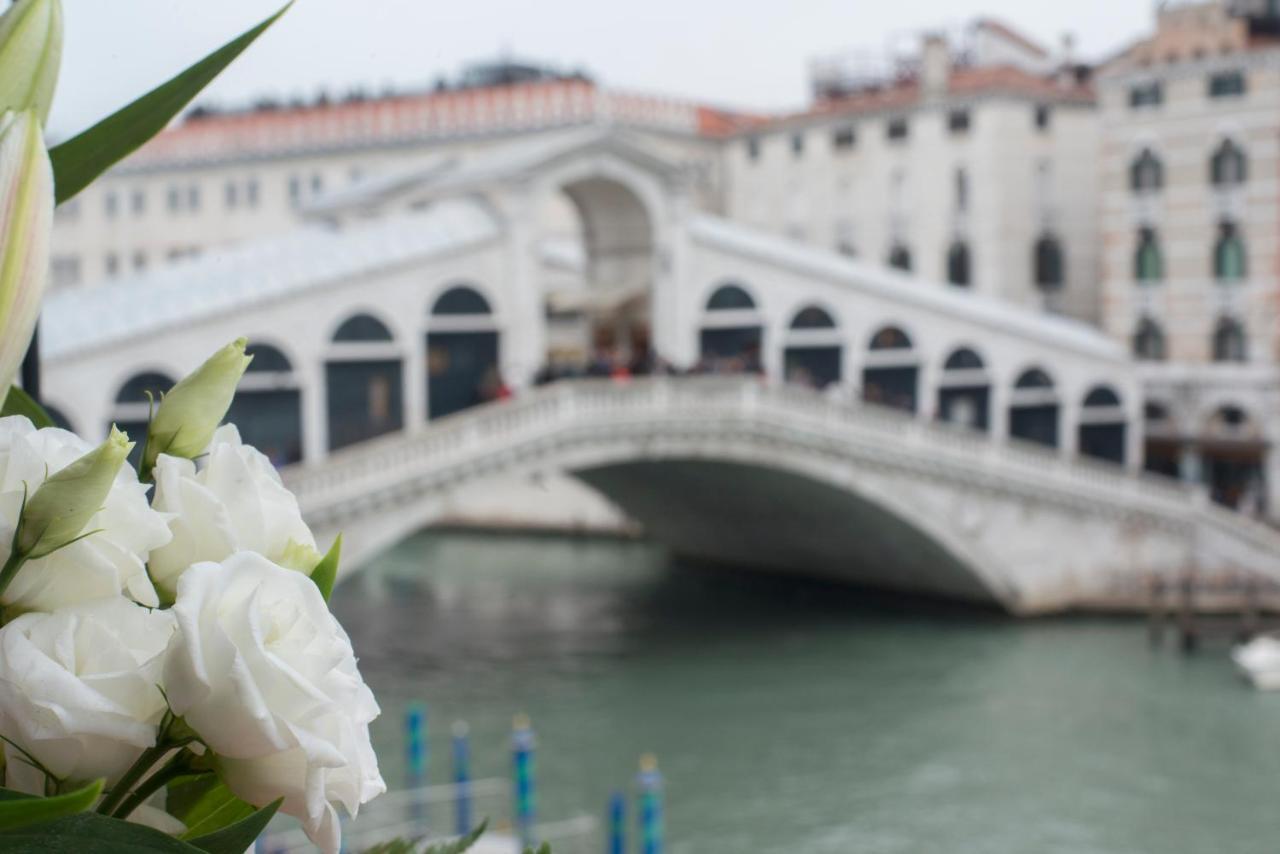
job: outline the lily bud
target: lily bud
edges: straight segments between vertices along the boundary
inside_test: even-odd
[[[253,357],[245,354],[247,339],[239,338],[217,352],[195,371],[176,384],[163,398],[151,423],[143,463],[144,472],[150,471],[160,454],[192,459],[204,452],[229,408],[237,385]]]
[[[113,427],[110,436],[104,443],[48,477],[28,499],[22,513],[16,551],[30,559],[41,558],[69,544],[81,535],[89,521],[102,507],[120,469],[134,445],[124,433]]]
[[[5,200],[0,206],[0,391],[7,390],[17,372],[30,341],[47,279],[54,200],[54,188],[52,171],[35,112],[4,112],[0,117],[0,199]]]
[[[0,18],[0,110],[35,110],[42,126],[48,117],[59,73],[63,38],[63,16],[60,0],[17,0]]]

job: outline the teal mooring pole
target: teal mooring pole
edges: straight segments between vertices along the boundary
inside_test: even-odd
[[[640,854],[662,854],[664,837],[663,816],[663,785],[656,758],[651,754],[645,754],[640,761],[640,771],[637,779],[639,824],[640,830]]]
[[[622,792],[614,792],[609,802],[608,841],[607,854],[626,854],[626,799]]]
[[[535,737],[529,717],[522,714],[514,719],[512,739],[515,823],[522,847],[531,848],[535,846],[535,819],[536,813],[534,767]]]

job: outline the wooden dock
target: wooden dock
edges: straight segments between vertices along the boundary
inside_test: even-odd
[[[1234,643],[1244,642],[1261,633],[1280,629],[1280,583],[1253,575],[1244,574],[1203,578],[1194,573],[1185,573],[1178,577],[1153,577],[1148,584],[1148,638],[1153,647],[1162,646],[1167,632],[1174,635],[1178,649],[1185,653],[1192,653],[1203,644],[1216,639]]]

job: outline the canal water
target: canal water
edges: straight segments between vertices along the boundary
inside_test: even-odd
[[[1280,695],[1257,695],[1237,680],[1220,648],[1189,658],[1147,648],[1142,621],[1089,619],[1014,621],[994,615],[879,601],[843,589],[674,565],[649,544],[427,532],[402,543],[334,592],[334,607],[352,637],[364,673],[384,707],[374,733],[385,776],[394,788],[404,781],[402,719],[407,702],[428,704],[431,781],[447,782],[450,722],[470,723],[476,777],[509,773],[508,734],[513,713],[528,712],[538,730],[539,809],[545,819],[603,813],[610,790],[630,785],[640,753],[656,752],[667,783],[669,854],[874,854],[896,852],[1250,854],[1280,850]]]

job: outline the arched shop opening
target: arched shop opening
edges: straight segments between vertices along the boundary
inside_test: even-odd
[[[794,316],[788,328],[784,353],[784,377],[787,382],[819,389],[841,381],[841,368],[843,349],[837,324],[828,312],[818,306],[809,306],[799,310]]]
[[[918,401],[918,357],[911,340],[904,331],[895,326],[886,326],[877,331],[871,338],[862,377],[862,396],[865,401],[911,412],[917,411]]]
[[[1204,482],[1208,486],[1212,499],[1217,503],[1252,514],[1261,514],[1266,510],[1265,503],[1264,461],[1268,446],[1263,437],[1260,424],[1240,407],[1227,405],[1216,410],[1209,419],[1203,431],[1199,449]]]
[[[974,350],[962,347],[954,351],[947,357],[939,383],[937,411],[938,420],[961,425],[977,430],[985,431],[989,429],[990,392],[991,382],[982,359]]]
[[[153,371],[137,373],[124,383],[117,393],[110,421],[104,428],[108,431],[113,424],[126,433],[135,444],[130,456],[130,463],[136,466],[141,457],[142,449],[146,439],[149,421],[155,405],[159,404],[161,397],[173,387],[175,381],[164,373]]]
[[[497,398],[505,383],[499,372],[499,335],[490,304],[478,291],[468,286],[457,286],[444,291],[431,307],[426,338],[426,384],[427,416],[433,420]]]
[[[1052,380],[1042,369],[1032,368],[1018,377],[1011,396],[1009,431],[1012,437],[1051,447],[1059,446],[1059,426],[1060,406]]]
[[[1118,394],[1109,386],[1097,386],[1090,390],[1084,398],[1078,429],[1078,448],[1081,455],[1123,464],[1125,459],[1126,436],[1127,432],[1125,414]]]
[[[344,321],[335,332],[325,363],[327,403],[328,447],[332,450],[403,428],[403,411],[402,356],[389,329],[379,320],[368,314],[357,314]]]
[[[700,333],[700,368],[714,372],[763,372],[763,320],[752,297],[744,288],[736,284],[725,284],[717,288],[708,299]]]
[[[1161,402],[1149,401],[1144,404],[1143,422],[1144,444],[1143,469],[1148,472],[1172,478],[1182,478],[1182,468],[1184,459],[1182,438],[1168,406]]]
[[[254,446],[278,466],[299,462],[303,457],[301,395],[299,381],[288,358],[277,348],[267,344],[250,344],[245,350],[253,359],[239,385],[226,419],[237,426],[243,441]]]

